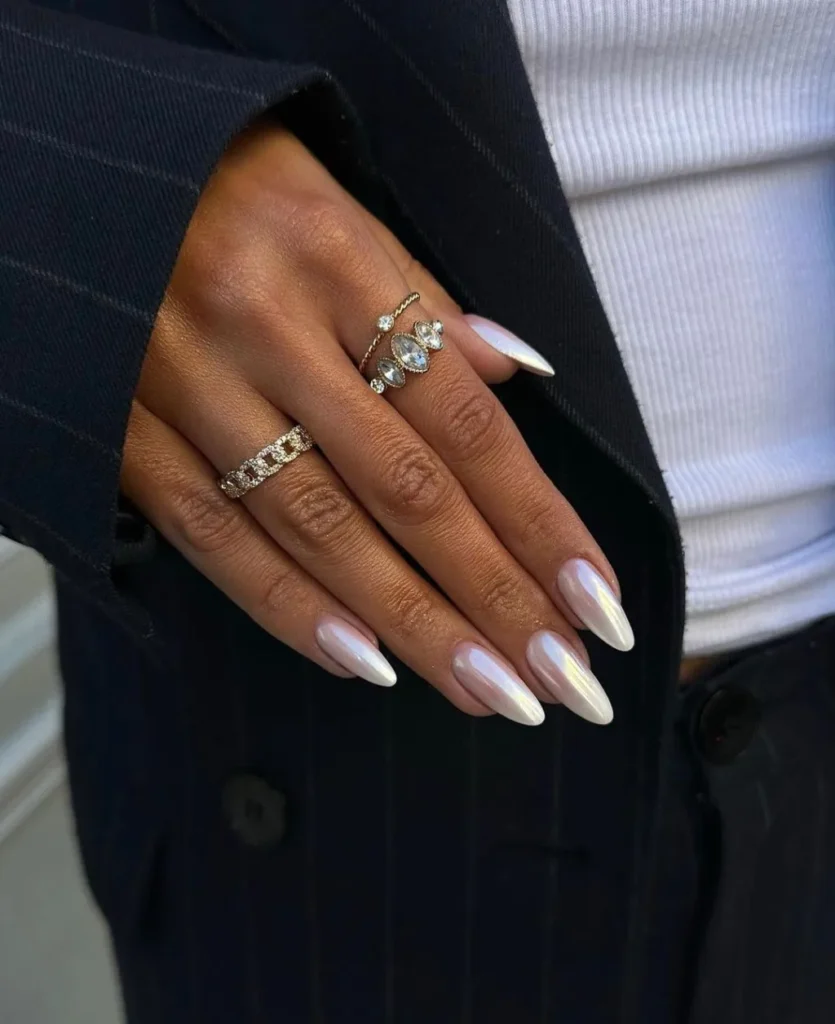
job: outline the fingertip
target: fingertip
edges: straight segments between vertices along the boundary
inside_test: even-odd
[[[488,350],[499,354],[510,361],[515,368],[522,368],[536,375],[543,376],[553,376],[555,372],[550,363],[534,348],[500,325],[483,317],[472,314],[465,314],[463,319],[478,338],[485,343]]]
[[[471,326],[467,316],[459,317],[461,329],[454,332],[455,343],[474,370],[485,383],[496,384],[509,380],[520,368],[516,361],[490,344]],[[448,319],[447,324],[447,332],[452,325]]]

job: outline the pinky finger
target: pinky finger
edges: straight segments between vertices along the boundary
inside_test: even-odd
[[[312,578],[267,536],[241,503],[230,500],[217,488],[215,468],[181,435],[135,400],[128,425],[121,481],[123,490],[166,539],[193,565],[269,633],[334,675],[345,677],[358,676],[377,685],[393,686],[397,674],[378,648],[374,633]]]

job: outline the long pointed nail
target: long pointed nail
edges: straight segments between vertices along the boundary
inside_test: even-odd
[[[612,589],[590,563],[583,559],[571,559],[564,564],[558,573],[558,587],[568,604],[584,625],[602,640],[619,651],[629,651],[634,645],[634,634],[626,615]]]
[[[380,686],[391,687],[396,683],[397,677],[393,668],[376,646],[359,630],[347,621],[332,615],[324,615],[318,622],[315,629],[315,635],[320,648],[342,667],[367,681]]]
[[[540,725],[544,720],[544,711],[539,702],[522,680],[502,661],[488,650],[470,642],[463,642],[456,647],[453,655],[452,670],[457,680],[474,696],[488,707],[514,722],[525,725]]]
[[[613,718],[613,710],[607,695],[594,675],[565,642],[554,632],[543,630],[533,635],[527,646],[527,659],[531,667],[548,691],[568,709],[589,722],[602,725],[609,724]]]
[[[489,345],[531,372],[543,376],[553,376],[555,372],[553,367],[539,352],[510,332],[494,322],[485,318],[470,314],[463,318],[475,332]]]

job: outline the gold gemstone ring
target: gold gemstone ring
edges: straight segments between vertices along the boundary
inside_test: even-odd
[[[382,340],[394,327],[397,319],[410,305],[420,299],[420,293],[412,292],[390,313],[381,315],[376,322],[377,333],[359,363],[359,373],[364,374],[371,357]]]
[[[430,367],[430,352],[441,350],[444,346],[442,337],[445,325],[440,320],[430,321],[415,321],[412,333],[394,333],[390,345],[391,357],[382,356],[377,363],[375,376],[370,382],[371,389],[381,394],[388,388],[401,388],[406,384],[406,372],[421,374],[427,372]]]

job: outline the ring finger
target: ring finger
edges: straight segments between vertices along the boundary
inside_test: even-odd
[[[477,716],[493,710],[521,724],[539,724],[544,716],[537,697],[490,642],[429,583],[420,577],[392,547],[320,454],[310,450],[240,499],[255,519],[292,559],[372,628],[382,641],[401,659],[463,711]],[[191,401],[168,402],[158,391],[159,413],[190,439],[223,474],[290,429],[293,424],[254,392],[225,383],[226,394],[236,391],[234,424],[227,429],[213,413],[222,403],[204,380]],[[554,701],[546,689],[534,684],[543,699]]]

